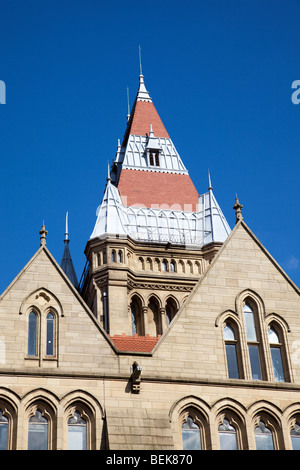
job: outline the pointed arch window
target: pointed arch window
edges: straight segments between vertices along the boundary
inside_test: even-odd
[[[37,354],[37,316],[35,312],[31,311],[28,317],[28,348],[27,352],[28,356],[36,356]]]
[[[259,450],[274,450],[274,446],[273,435],[272,430],[268,428],[263,420],[260,420],[258,424],[255,429],[255,435],[256,449]]]
[[[131,307],[131,313],[132,331],[132,335],[136,334],[137,332],[137,314],[136,303],[134,302],[132,302]]]
[[[149,332],[150,336],[157,336],[162,333],[161,332],[161,323],[159,304],[157,298],[153,296],[149,299],[147,316],[148,318],[147,331]]]
[[[253,310],[249,303],[245,303],[243,309],[246,331],[246,335],[248,347],[249,356],[251,368],[252,379],[257,380],[261,380],[262,378],[261,366],[260,351],[260,342],[259,344],[256,328],[254,311]]]
[[[201,438],[200,429],[198,425],[199,424],[196,424],[194,419],[189,415],[186,420],[186,421],[182,423],[182,438],[183,450],[200,450],[202,449],[201,442]]]
[[[175,302],[174,299],[170,298],[169,298],[166,303],[166,317],[167,325],[168,327],[175,316],[177,311],[177,307]]]
[[[132,329],[132,335],[137,334],[141,336],[144,334],[144,324],[142,314],[142,308],[141,303],[137,296],[133,296],[130,306],[131,321]]]
[[[3,415],[3,411],[0,408],[0,450],[7,450],[8,446],[8,426],[9,424],[8,419],[7,417]]]
[[[30,416],[28,427],[28,450],[48,450],[48,421],[46,417],[42,415],[42,411],[39,409],[37,409],[34,416]]]
[[[238,361],[237,348],[237,344],[236,333],[234,329],[229,322],[226,322],[224,328],[223,332],[224,336],[227,363],[228,374],[229,378],[236,378],[236,379],[240,378],[240,373]]]
[[[285,380],[283,365],[282,354],[282,342],[280,341],[280,337],[276,330],[274,326],[270,326],[268,333],[268,338],[270,347],[272,363],[273,367],[274,380],[280,382],[284,382]]]
[[[229,420],[225,417],[223,420],[222,424],[219,425],[218,430],[220,442],[220,446],[221,450],[238,450],[237,436],[236,429],[232,424],[230,424]]]
[[[87,424],[85,419],[81,416],[80,412],[76,410],[74,413],[73,417],[69,418],[68,423],[68,450],[87,450]]]
[[[53,356],[54,354],[54,316],[50,311],[47,315],[46,320],[46,355],[49,356]]]

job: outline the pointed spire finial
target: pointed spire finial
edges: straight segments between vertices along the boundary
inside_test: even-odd
[[[208,190],[213,190],[213,188],[211,182],[210,172],[208,169],[208,181],[209,185]]]
[[[140,75],[143,75],[142,71],[142,67],[141,54],[141,47],[139,44],[139,59],[140,71]]]
[[[130,117],[130,111],[129,96],[129,87],[127,87],[127,105],[128,109],[127,120],[128,121]]]
[[[45,230],[44,220],[43,223],[41,230],[39,231],[40,237],[40,246],[45,246],[46,244],[46,237],[48,233],[49,232]]]
[[[111,181],[110,172],[110,166],[108,161],[107,164],[107,170],[108,174],[107,172],[107,177],[106,181],[109,182]]]
[[[240,204],[239,201],[237,194],[236,193],[235,205],[233,207],[236,213],[236,223],[243,219],[242,213],[241,210],[243,207],[244,206]]]
[[[67,210],[66,215],[65,231],[65,240],[63,241],[68,242],[69,242],[68,224],[68,212]]]

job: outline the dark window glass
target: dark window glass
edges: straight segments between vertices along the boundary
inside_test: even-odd
[[[28,324],[28,355],[31,356],[36,356],[36,346],[37,326],[37,318],[35,313],[31,312],[29,315]]]
[[[54,354],[54,317],[52,313],[48,313],[47,318],[47,335],[46,342],[47,340],[46,349],[46,355],[53,356]]]
[[[249,348],[248,346],[250,361],[252,374],[252,378],[255,380],[261,380],[261,371],[260,364],[259,351],[258,346],[254,345],[249,345]]]
[[[132,304],[131,307],[131,311],[132,329],[132,334],[133,336],[136,332],[137,334],[137,317],[136,308],[135,304]]]
[[[237,355],[236,341],[234,331],[227,323],[224,328],[224,334],[226,354],[227,362],[228,374],[229,378],[240,378],[238,366]]]
[[[228,372],[229,378],[239,378],[239,373],[237,359],[236,349],[236,345],[232,344],[227,344],[225,345],[226,349],[227,362]]]

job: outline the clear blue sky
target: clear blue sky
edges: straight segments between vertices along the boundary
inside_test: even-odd
[[[85,263],[84,248],[94,226],[97,208],[103,195],[108,163],[114,158],[118,138],[122,138],[126,127],[127,104],[126,89],[128,85],[131,105],[137,92],[139,71],[138,44],[142,46],[142,60],[145,82],[156,107],[200,194],[208,190],[207,173],[210,168],[215,195],[230,225],[234,226],[235,216],[232,206],[238,193],[246,223],[296,284],[300,286],[300,222],[299,199],[300,105],[291,103],[292,82],[300,79],[300,3],[296,0],[155,0],[148,1],[51,0],[1,0],[0,15],[0,79],[6,83],[6,105],[0,105],[0,146],[1,168],[0,205],[0,293],[6,288],[39,247],[39,231],[44,220],[48,231],[47,246],[59,263],[63,252],[65,213],[69,211],[70,248],[79,279]]]

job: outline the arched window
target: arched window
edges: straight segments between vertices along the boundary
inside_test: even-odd
[[[171,260],[170,265],[170,272],[174,272],[176,271],[176,267],[175,262],[174,260]]]
[[[296,422],[294,426],[291,430],[290,433],[291,437],[292,445],[293,450],[300,450],[300,423],[298,422]]]
[[[147,315],[148,319],[147,332],[149,332],[150,336],[156,336],[160,334],[161,334],[161,321],[159,313],[159,305],[158,301],[155,297],[151,297],[149,300],[148,307],[148,311]]]
[[[132,335],[136,334],[140,335],[140,336],[144,334],[144,324],[142,314],[141,302],[137,296],[133,296],[130,306],[131,319],[132,329]]]
[[[167,271],[167,262],[168,261],[164,260],[162,262],[162,271]]]
[[[0,408],[0,450],[7,450],[8,446],[8,426],[9,424],[8,419],[5,415],[4,417],[2,410]]]
[[[169,326],[169,325],[175,316],[176,315],[177,307],[175,301],[171,298],[169,298],[166,303],[166,314],[167,326]]]
[[[112,250],[111,255],[111,260],[112,262],[116,262],[116,254],[115,250]]]
[[[68,450],[87,450],[87,424],[85,419],[81,416],[80,412],[76,410],[74,413],[73,417],[69,418],[68,423]]]
[[[249,304],[245,302],[243,309],[246,331],[246,335],[248,347],[249,356],[251,368],[252,378],[255,380],[261,380],[262,378],[261,364],[260,355],[260,344],[258,340],[258,336],[257,334],[254,314],[253,310]]]
[[[146,269],[152,271],[153,271],[153,263],[151,258],[149,256],[146,260]]]
[[[193,265],[191,261],[189,260],[187,261],[188,269],[190,274],[193,274]]]
[[[234,330],[230,324],[227,321],[223,329],[225,345],[226,352],[227,364],[228,374],[229,378],[240,378],[240,373],[238,364],[237,349],[237,343],[236,334]]]
[[[274,450],[274,446],[273,437],[272,431],[266,426],[264,421],[260,420],[258,424],[255,429],[255,435],[256,449],[259,450]]]
[[[181,259],[178,263],[178,272],[181,273],[185,273],[185,265],[183,261]]]
[[[194,419],[189,415],[186,419],[187,420],[182,423],[181,431],[182,429],[182,440],[183,450],[201,450],[202,446],[201,445],[201,437],[200,430],[199,426],[195,423]]]
[[[274,379],[275,381],[284,382],[285,380],[282,357],[282,343],[278,334],[275,328],[271,326],[268,332],[268,338],[270,346],[271,355],[273,368]]]
[[[144,270],[145,268],[145,263],[143,258],[141,257],[139,257],[138,262],[139,268],[140,270]]]
[[[42,411],[39,409],[37,409],[34,416],[30,416],[28,427],[28,450],[48,450],[48,420],[42,415]]]
[[[137,316],[136,303],[132,302],[131,307],[131,313],[132,331],[132,335],[136,334],[137,332]]]
[[[28,349],[27,354],[30,356],[36,356],[37,354],[37,316],[35,312],[31,311],[28,318]]]
[[[118,262],[121,263],[122,263],[122,257],[123,259],[122,252],[120,249],[118,252]]]
[[[47,315],[46,320],[46,355],[49,356],[53,356],[54,354],[54,316],[50,311]]]
[[[229,420],[225,417],[223,420],[222,424],[219,425],[218,430],[220,442],[220,446],[221,450],[238,450],[237,435],[235,427],[231,424]]]

